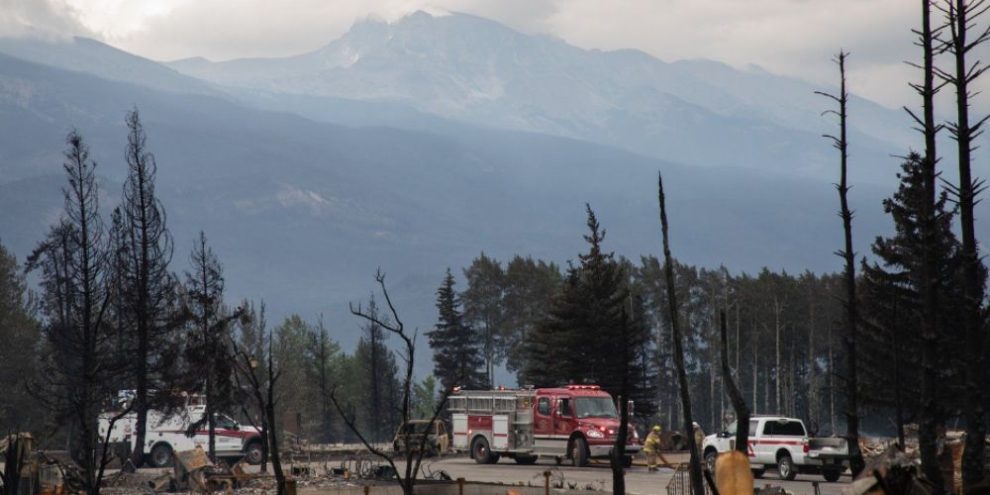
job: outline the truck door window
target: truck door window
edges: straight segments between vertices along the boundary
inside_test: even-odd
[[[562,417],[568,417],[572,416],[571,408],[570,403],[570,398],[561,398],[558,403],[558,415]]]
[[[765,421],[762,433],[764,435],[776,435],[775,421]]]
[[[750,437],[755,436],[757,435],[758,421],[756,420],[751,420],[749,424],[749,429],[748,433]]]
[[[235,430],[239,429],[237,423],[232,419],[224,415],[216,415],[215,418],[215,424],[218,428]]]
[[[550,399],[546,397],[541,397],[538,401],[538,405],[537,410],[539,414],[545,416],[549,416],[551,412]]]
[[[805,431],[802,424],[797,421],[789,421],[784,423],[778,423],[775,429],[777,435],[792,436],[805,436]]]

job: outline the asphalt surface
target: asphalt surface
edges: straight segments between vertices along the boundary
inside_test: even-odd
[[[531,484],[542,487],[544,480],[544,472],[548,470],[552,472],[551,479],[563,479],[566,486],[575,482],[577,488],[583,489],[590,485],[611,493],[611,471],[606,463],[594,464],[584,468],[578,468],[570,466],[558,466],[551,460],[541,460],[535,465],[525,466],[516,464],[510,459],[503,459],[495,465],[480,465],[468,458],[457,457],[438,460],[424,459],[425,469],[434,471],[443,470],[455,478],[462,477],[469,481],[514,484]],[[825,482],[820,475],[799,475],[795,481],[782,481],[773,473],[769,471],[760,479],[755,480],[754,486],[762,488],[766,484],[781,486],[788,491],[797,495],[815,495],[813,482],[819,482],[820,494],[825,495],[840,495],[842,491],[851,481],[849,475],[845,474],[838,482],[832,483]],[[674,469],[662,468],[657,472],[649,472],[646,467],[636,465],[626,471],[626,492],[642,495],[667,493],[666,487],[673,477]]]

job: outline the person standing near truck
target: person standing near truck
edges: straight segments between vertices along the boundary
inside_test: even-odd
[[[655,424],[644,442],[643,450],[646,455],[649,471],[658,471],[658,458],[662,467],[671,467],[669,462],[665,459],[661,452],[661,427]]]
[[[646,438],[644,442],[643,450],[647,458],[648,470],[652,472],[657,471],[657,461],[660,448],[660,437],[661,427],[658,425],[654,425],[651,431]]]

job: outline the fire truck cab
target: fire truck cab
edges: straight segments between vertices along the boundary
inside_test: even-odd
[[[619,426],[619,418],[613,398],[597,385],[570,385],[560,388],[456,391],[449,398],[448,409],[451,413],[454,448],[468,452],[478,464],[496,463],[502,455],[512,458],[519,464],[533,464],[541,457],[554,459],[561,464],[566,458],[576,466],[585,466],[591,458],[608,458],[611,454]],[[625,465],[631,465],[632,458],[640,449],[638,435],[630,424],[625,449]]]

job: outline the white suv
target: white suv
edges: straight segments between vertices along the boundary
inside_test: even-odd
[[[837,438],[809,438],[803,423],[800,419],[777,416],[754,416],[749,423],[748,453],[755,478],[763,475],[768,466],[776,466],[780,479],[793,480],[798,473],[821,473],[826,481],[833,482],[838,480],[844,470],[848,455],[845,440]],[[714,469],[715,459],[719,453],[730,451],[735,448],[736,423],[732,423],[726,431],[706,437],[703,444],[703,456],[710,470]]]

